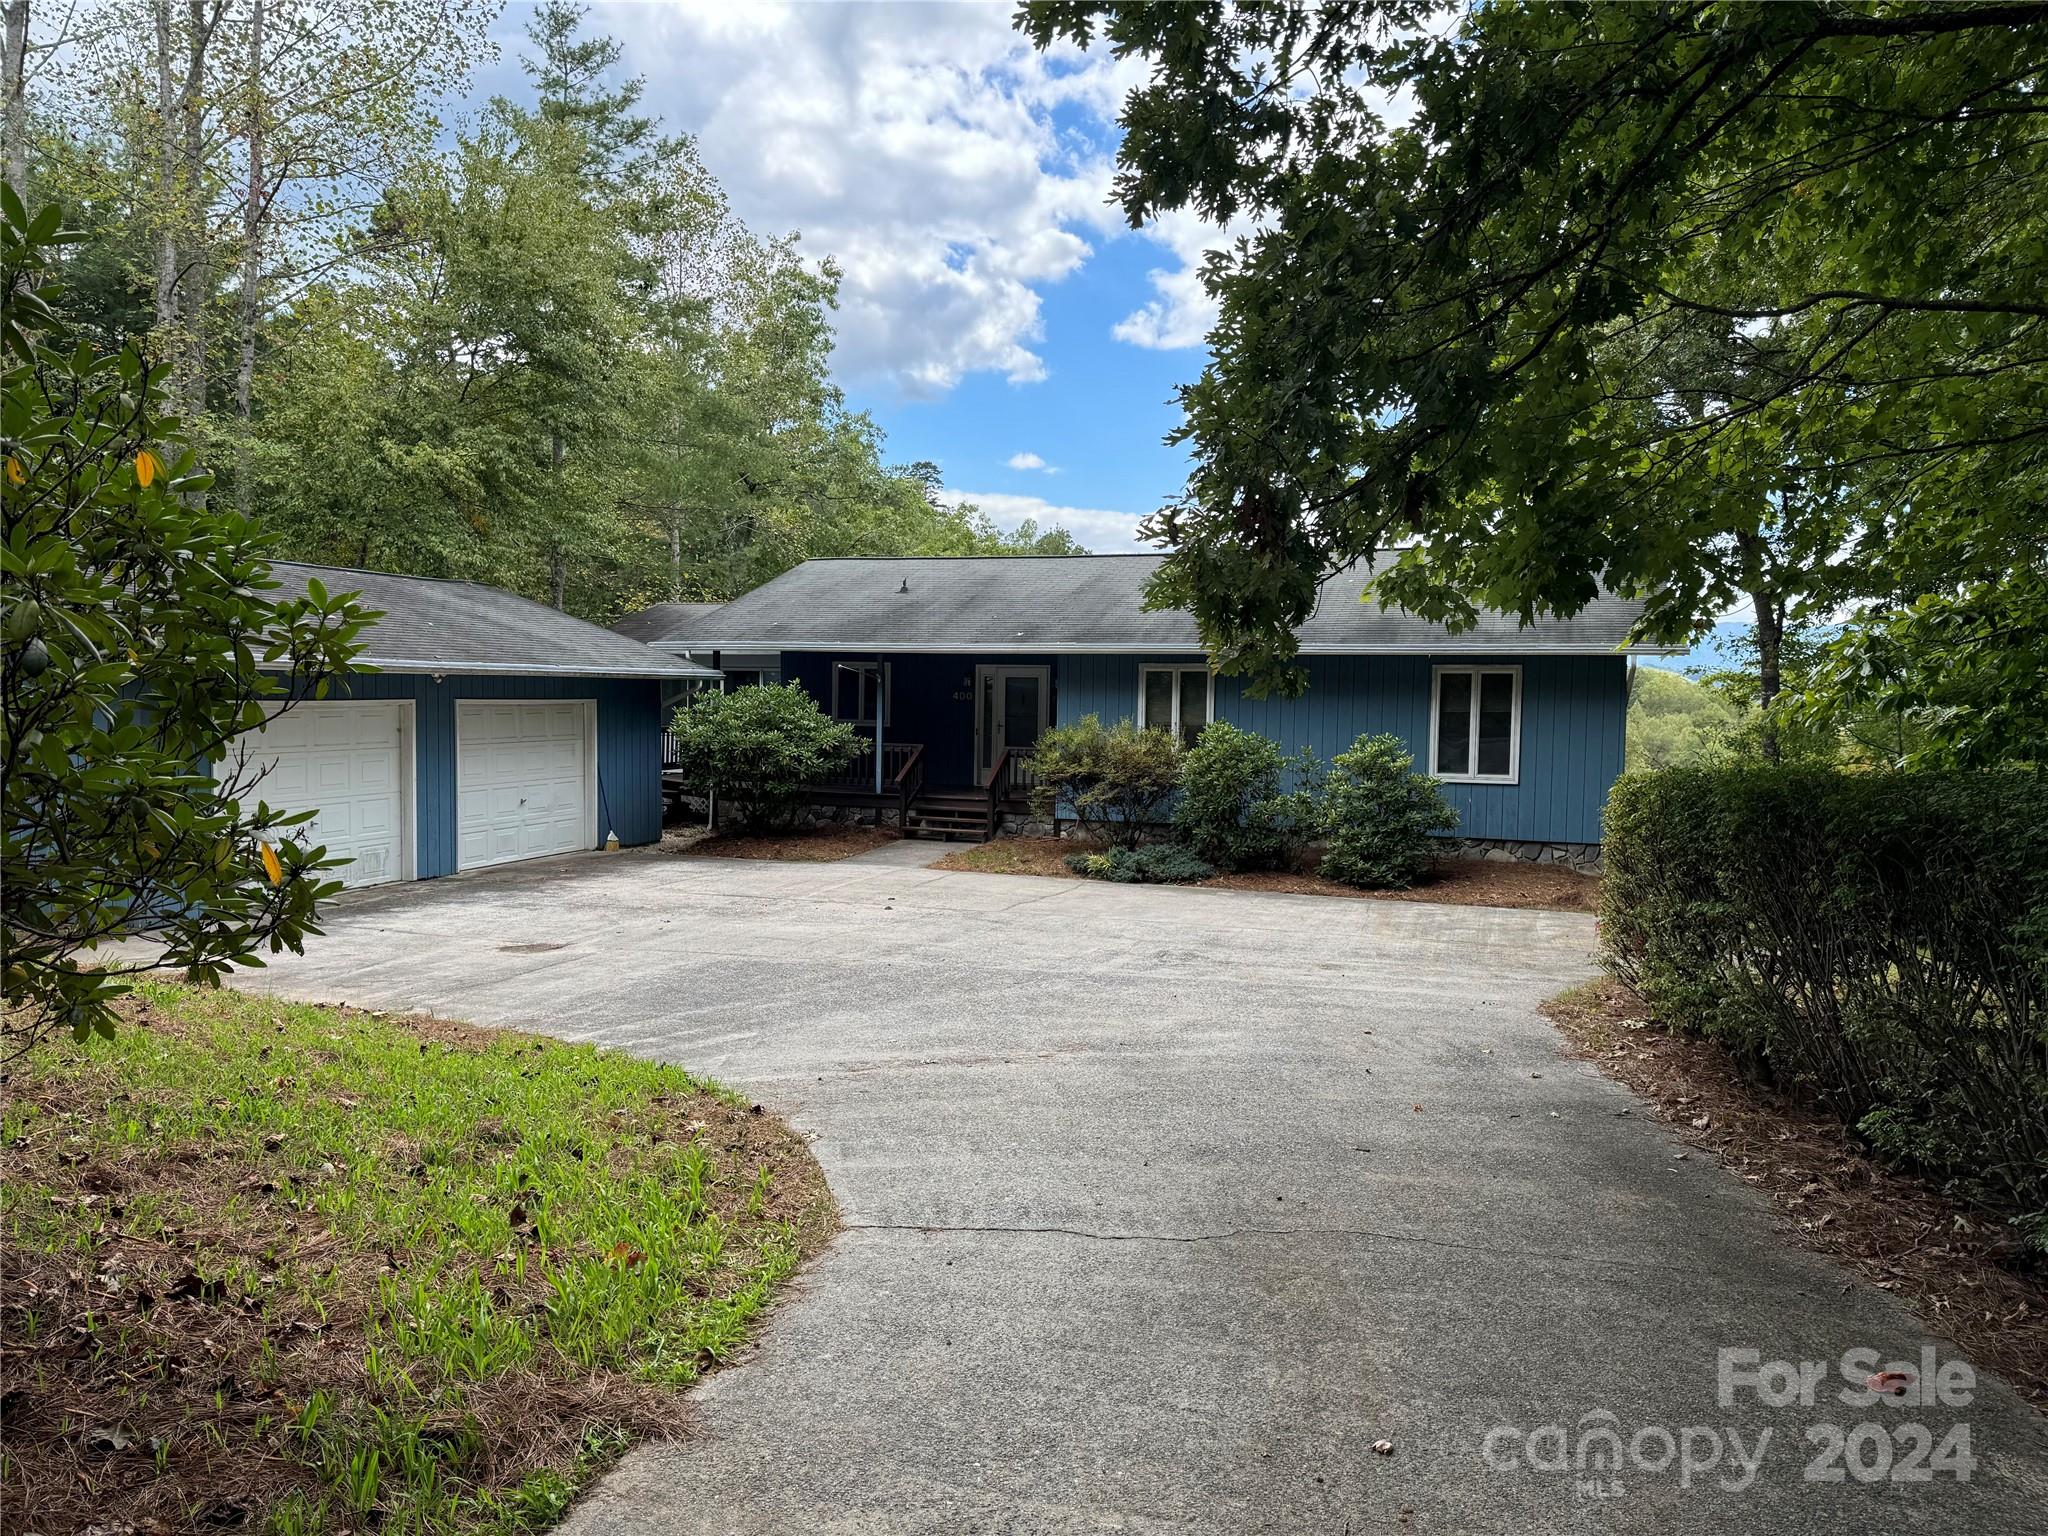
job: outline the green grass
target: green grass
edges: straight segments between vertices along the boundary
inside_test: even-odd
[[[48,1048],[13,1073],[0,1131],[6,1154],[8,1448],[0,1488],[13,1506],[179,1525],[230,1519],[280,1532],[536,1529],[557,1519],[575,1490],[632,1439],[673,1423],[672,1394],[738,1348],[777,1284],[829,1235],[835,1215],[813,1159],[786,1126],[678,1069],[540,1039],[168,987],[150,987],[113,1042]]]

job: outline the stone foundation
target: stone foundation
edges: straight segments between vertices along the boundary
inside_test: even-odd
[[[1596,843],[1553,843],[1506,839],[1470,839],[1448,838],[1446,852],[1451,857],[1500,862],[1523,862],[1543,864],[1561,864],[1585,874],[1598,874],[1602,872],[1600,844]]]

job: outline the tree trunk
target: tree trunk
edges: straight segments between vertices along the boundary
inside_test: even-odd
[[[204,172],[203,104],[206,56],[210,35],[205,0],[188,0],[187,71],[180,102],[183,132],[183,179],[181,209],[189,236],[188,267],[179,284],[183,292],[182,315],[186,347],[181,396],[182,412],[188,420],[196,419],[205,409],[207,398],[207,362],[204,303],[210,286],[210,265],[206,257],[201,200]]]
[[[1768,590],[1752,592],[1759,668],[1760,743],[1765,759],[1774,764],[1781,762],[1781,750],[1774,708],[1781,686],[1781,650],[1783,635],[1783,610],[1780,595]]]
[[[0,110],[4,110],[4,150],[6,178],[23,198],[27,197],[27,140],[26,71],[29,0],[6,0],[4,12],[4,59],[0,59]]]
[[[262,245],[266,188],[263,63],[265,0],[252,0],[249,40],[246,113],[247,177],[243,215],[243,246],[238,313],[240,348],[236,387],[236,412],[245,423],[251,416],[257,324],[261,313]]]
[[[553,589],[553,606],[560,612],[565,606],[566,570],[565,555],[558,535],[551,548],[551,574]],[[551,460],[559,514],[561,472],[564,455],[564,446],[561,430],[557,427],[551,431]]]
[[[248,49],[246,117],[247,177],[243,215],[243,246],[237,312],[240,345],[234,401],[240,425],[237,441],[236,499],[239,510],[246,516],[252,511],[253,494],[250,480],[248,442],[251,415],[257,327],[260,316],[266,184],[263,63],[265,0],[252,0]]]
[[[672,523],[668,530],[669,553],[671,574],[671,601],[678,602],[682,601],[682,562],[680,528],[679,523]]]
[[[157,49],[157,100],[159,164],[157,263],[154,286],[154,322],[161,347],[168,350],[176,347],[178,255],[177,230],[178,221],[177,168],[174,128],[176,109],[171,60],[172,38],[170,0],[155,0],[154,13]]]

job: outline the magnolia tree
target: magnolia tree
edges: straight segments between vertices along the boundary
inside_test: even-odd
[[[231,966],[260,965],[259,950],[298,949],[321,901],[340,887],[327,874],[339,863],[293,837],[313,813],[284,814],[262,803],[260,759],[228,758],[227,743],[294,699],[322,696],[371,614],[315,585],[303,599],[274,599],[264,557],[267,540],[247,518],[208,503],[208,481],[165,408],[164,369],[131,344],[115,356],[68,344],[51,310],[62,217],[54,205],[29,218],[12,186],[0,187],[0,281],[4,281],[4,524],[0,763],[5,775],[0,907],[7,1048],[18,1051],[60,1027],[80,1038],[113,1031],[112,1004],[139,971],[170,969],[212,984]],[[153,941],[143,957],[105,946],[135,936]]]

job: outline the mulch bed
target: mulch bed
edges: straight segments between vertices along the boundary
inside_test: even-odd
[[[695,857],[706,857],[821,862],[843,860],[875,849],[899,839],[893,830],[851,826],[833,826],[774,836],[753,836],[731,833],[668,834],[662,849]]]
[[[1826,1255],[1909,1304],[1924,1324],[2009,1382],[2035,1406],[2048,1412],[2048,1270],[2025,1250],[2013,1228],[1996,1215],[1967,1207],[1938,1188],[1876,1161],[1833,1116],[1749,1079],[1725,1050],[1708,1040],[1665,1032],[1651,1024],[1643,1002],[1618,980],[1603,978],[1549,1000],[1543,1009],[1583,1058],[1634,1091],[1678,1137],[1770,1197],[1784,1234],[1804,1248]]]
[[[1405,891],[1363,891],[1323,878],[1310,871],[1263,871],[1219,874],[1198,884],[1212,888],[1363,899],[1588,912],[1597,911],[1600,880],[1559,865],[1463,859],[1440,859],[1425,882]],[[1072,840],[1036,837],[1007,837],[954,852],[937,862],[937,869],[1081,879],[1064,862],[1065,856],[1086,847]]]

